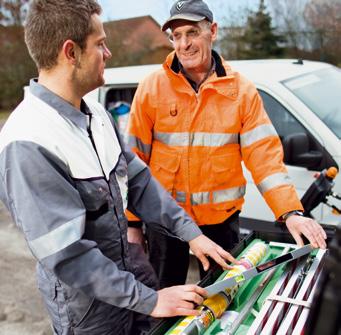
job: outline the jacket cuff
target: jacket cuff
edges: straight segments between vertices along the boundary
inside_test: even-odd
[[[140,288],[139,286],[139,291],[140,297],[139,302],[132,308],[131,309],[139,313],[150,315],[154,309],[157,303],[158,297],[158,292],[150,288],[139,282]]]
[[[175,232],[176,235],[185,241],[188,242],[199,236],[203,234],[200,228],[193,222],[189,222],[191,223],[184,224],[180,229]]]

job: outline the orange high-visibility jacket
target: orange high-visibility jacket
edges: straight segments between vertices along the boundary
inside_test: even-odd
[[[179,69],[179,64],[174,52],[167,57],[162,69],[150,75],[140,84],[135,95],[130,114],[128,142],[135,152],[150,166],[152,173],[194,219],[200,225],[221,223],[243,206],[246,182],[242,170],[242,160],[251,172],[256,185],[277,218],[289,211],[303,209],[294,187],[290,181],[283,160],[283,152],[280,140],[264,109],[262,101],[254,85],[240,74],[235,72],[213,51],[217,69],[201,86],[197,94]]]

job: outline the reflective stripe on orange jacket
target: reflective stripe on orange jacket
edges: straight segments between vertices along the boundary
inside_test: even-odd
[[[228,65],[214,52],[216,71],[200,87],[197,94],[179,70],[177,59],[173,51],[167,58],[163,68],[147,77],[138,87],[131,109],[129,125],[129,143],[135,152],[150,166],[152,173],[194,219],[200,225],[221,223],[243,206],[246,182],[242,172],[242,160],[251,172],[256,185],[277,218],[288,211],[303,209],[282,161],[283,153],[280,140],[263,107],[262,101],[254,85],[238,73],[232,71]]]

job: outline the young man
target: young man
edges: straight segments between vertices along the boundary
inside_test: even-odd
[[[37,260],[38,283],[50,316],[55,334],[101,335],[106,334],[139,334],[132,324],[133,311],[156,317],[197,314],[195,306],[203,301],[205,290],[195,285],[179,286],[156,291],[136,279],[134,271],[135,265],[129,254],[127,239],[127,223],[124,212],[127,207],[153,227],[188,241],[193,252],[208,266],[207,254],[226,268],[224,259],[234,261],[233,257],[203,235],[198,227],[152,177],[146,165],[137,157],[122,146],[112,120],[99,104],[83,98],[84,94],[104,84],[103,74],[105,62],[111,55],[105,44],[105,34],[99,16],[101,9],[95,0],[33,0],[30,5],[25,30],[25,38],[29,51],[39,70],[39,79],[30,81],[30,92],[12,114],[0,133],[0,197],[9,209],[17,225],[23,230],[30,249]]]
[[[138,87],[131,109],[129,131],[129,143],[139,156],[150,166],[152,173],[196,222],[205,234],[227,250],[231,249],[238,240],[238,215],[242,208],[246,182],[242,172],[241,161],[251,171],[256,184],[277,219],[284,221],[297,243],[302,244],[301,234],[305,235],[315,247],[325,247],[325,231],[314,221],[302,216],[302,207],[282,161],[283,155],[280,140],[263,107],[262,101],[253,84],[231,68],[211,47],[217,36],[217,24],[213,20],[213,13],[202,0],[185,0],[175,2],[170,11],[170,17],[162,27],[164,31],[170,28],[174,51],[167,58],[162,68],[145,79]],[[162,235],[150,228],[146,228],[149,245],[150,259],[159,277],[161,287],[184,283],[188,267],[188,247],[180,241]],[[134,241],[141,240],[137,223],[130,216],[129,240]]]

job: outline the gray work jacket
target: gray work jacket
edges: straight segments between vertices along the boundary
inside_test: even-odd
[[[119,139],[112,120],[99,103],[83,99],[80,111],[41,85],[32,80],[26,97],[10,116],[0,134],[0,197],[10,211],[16,223],[24,233],[30,249],[42,267],[67,285],[97,299],[116,306],[147,314],[152,311],[156,303],[157,293],[136,280],[130,271],[127,243],[127,221],[125,217],[126,207],[148,224],[188,241],[201,234],[200,230],[151,175],[145,164],[136,156],[125,148]]]

